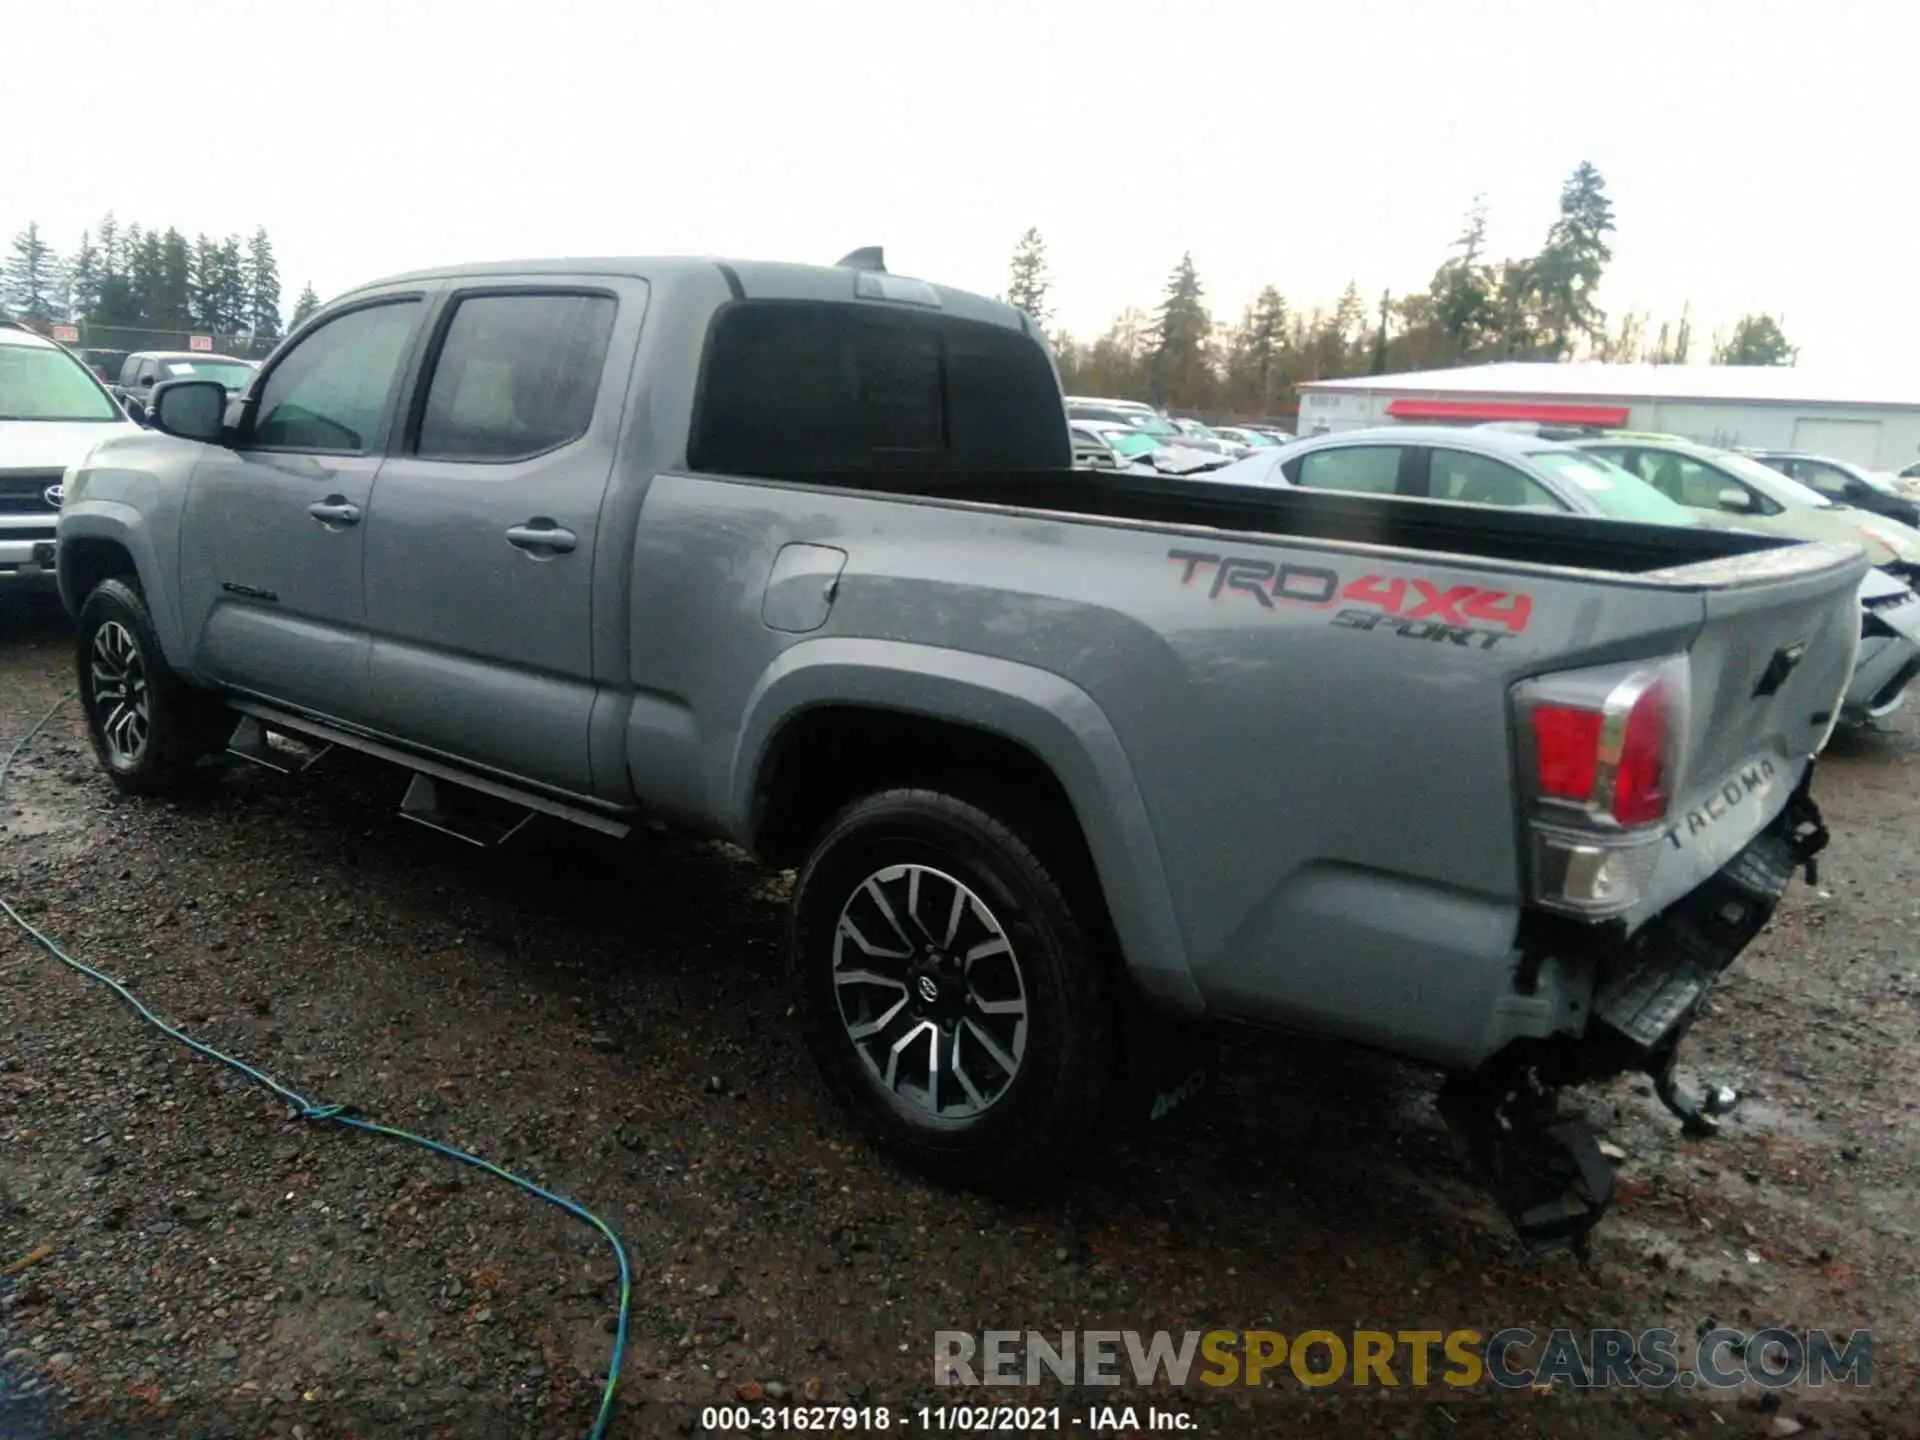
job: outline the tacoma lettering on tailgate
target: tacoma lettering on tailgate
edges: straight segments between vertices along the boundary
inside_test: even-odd
[[[1403,638],[1487,649],[1526,630],[1533,609],[1531,596],[1466,585],[1448,585],[1416,577],[1393,578],[1371,573],[1346,581],[1339,572],[1322,566],[1278,563],[1268,559],[1172,548],[1167,557],[1183,567],[1182,585],[1206,582],[1209,599],[1244,596],[1268,610],[1284,604],[1334,611],[1331,625],[1357,630],[1385,632]]]
[[[1772,760],[1764,758],[1742,768],[1738,774],[1728,779],[1699,806],[1689,811],[1667,831],[1667,839],[1676,850],[1682,848],[1682,835],[1691,838],[1716,824],[1751,795],[1762,792],[1769,788],[1776,772]]]

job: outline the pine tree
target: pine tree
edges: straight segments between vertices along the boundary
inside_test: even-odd
[[[1499,318],[1495,303],[1495,280],[1483,260],[1488,220],[1484,197],[1476,196],[1467,216],[1465,227],[1455,242],[1454,251],[1436,275],[1430,290],[1433,316],[1442,336],[1445,364],[1457,364],[1483,346],[1486,337],[1498,330]]]
[[[81,239],[67,267],[67,286],[66,307],[69,320],[77,324],[91,320],[98,305],[101,280],[101,252],[92,242],[90,232],[83,231]]]
[[[1246,327],[1247,333],[1244,350],[1257,378],[1262,418],[1271,412],[1278,378],[1280,353],[1286,339],[1287,309],[1284,298],[1273,285],[1262,287],[1250,309]]]
[[[191,327],[211,334],[219,329],[218,305],[217,245],[202,232],[196,236],[192,247],[189,316]]]
[[[1605,317],[1594,302],[1594,293],[1612,254],[1605,237],[1616,229],[1611,203],[1605,192],[1605,182],[1595,167],[1583,160],[1562,187],[1559,217],[1550,229],[1545,246],[1533,263],[1533,276],[1539,298],[1543,328],[1554,360],[1569,358],[1578,339],[1597,342],[1605,337]]]
[[[127,256],[126,281],[128,296],[127,317],[120,323],[129,327],[144,327],[161,323],[156,307],[160,288],[161,254],[161,237],[156,233],[146,231],[136,223],[128,226],[125,243]]]
[[[151,299],[153,323],[161,329],[184,332],[191,327],[192,289],[192,251],[186,238],[174,227],[169,226],[159,239],[156,287]]]
[[[1190,253],[1186,253],[1170,276],[1166,293],[1155,317],[1154,346],[1150,367],[1150,384],[1155,400],[1164,405],[1191,405],[1204,398],[1208,380],[1206,346],[1213,324],[1203,304],[1203,292]]]
[[[320,308],[321,302],[309,281],[304,286],[298,298],[291,319],[290,328],[300,326]]]
[[[265,227],[257,227],[247,244],[243,275],[245,314],[243,325],[235,328],[246,328],[258,339],[276,339],[281,332],[280,298],[281,284],[276,258]]]
[[[100,264],[103,274],[115,274],[124,271],[123,237],[113,212],[109,211],[100,221],[97,230]]]
[[[1779,323],[1769,314],[1744,315],[1735,325],[1729,337],[1714,349],[1713,363],[1719,365],[1758,366],[1792,366],[1797,358],[1797,350],[1789,344]]]
[[[1021,237],[1012,254],[1007,302],[1028,314],[1038,323],[1043,325],[1049,316],[1047,301],[1050,284],[1043,238],[1037,228],[1029,228]]]
[[[31,223],[13,239],[10,257],[0,271],[0,304],[14,315],[24,319],[46,322],[60,321],[66,317],[62,299],[64,284],[59,256],[40,234],[37,223]]]
[[[251,330],[254,314],[247,276],[247,264],[242,252],[242,243],[238,235],[229,235],[217,248],[215,254],[215,301],[213,308],[216,331],[230,336]]]
[[[1376,376],[1386,374],[1389,337],[1389,328],[1392,312],[1391,291],[1382,293],[1373,349],[1368,374]]]

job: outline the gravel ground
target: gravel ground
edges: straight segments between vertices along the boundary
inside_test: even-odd
[[[743,1396],[907,1407],[955,1397],[930,1386],[935,1329],[1470,1328],[1784,1326],[1876,1329],[1876,1374],[1866,1397],[1442,1393],[1300,1388],[1160,1395],[1205,1435],[1920,1435],[1913,1372],[1896,1361],[1920,1310],[1914,1263],[1920,1119],[1914,1111],[1918,735],[1908,726],[1834,747],[1819,790],[1836,835],[1816,890],[1800,884],[1696,1028],[1688,1059],[1749,1095],[1721,1138],[1686,1140],[1640,1085],[1625,1081],[1591,1098],[1619,1158],[1622,1194],[1586,1265],[1524,1254],[1474,1187],[1431,1112],[1429,1080],[1376,1059],[1289,1042],[1231,1040],[1222,1085],[1185,1128],[1117,1147],[1070,1197],[1024,1210],[944,1192],[898,1172],[859,1145],[816,1088],[780,986],[783,886],[724,848],[664,839],[622,850],[556,827],[485,854],[400,821],[396,773],[337,755],[304,777],[241,769],[189,804],[127,802],[102,779],[70,711],[21,758],[0,834],[0,891],[78,956],[131,985],[158,1013],[308,1094],[476,1150],[592,1207],[624,1237],[635,1267],[632,1333],[614,1436],[698,1434],[700,1405]],[[287,1106],[143,1026],[113,998],[0,928],[0,1434],[585,1436],[609,1356],[619,1289],[612,1254],[595,1232],[507,1186],[408,1146],[293,1119]],[[69,633],[56,608],[6,596],[0,631],[0,754],[69,684]]]

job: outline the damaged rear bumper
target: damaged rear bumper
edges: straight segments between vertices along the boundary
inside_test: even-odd
[[[1526,1239],[1543,1246],[1582,1246],[1612,1198],[1612,1171],[1584,1123],[1561,1113],[1558,1093],[1565,1087],[1637,1071],[1651,1075],[1660,1098],[1692,1134],[1710,1133],[1737,1096],[1716,1086],[1697,1098],[1682,1091],[1673,1077],[1676,1053],[1716,981],[1768,923],[1797,870],[1815,879],[1815,859],[1829,838],[1810,794],[1811,767],[1779,816],[1725,867],[1630,938],[1597,928],[1556,932],[1583,949],[1595,981],[1585,1033],[1517,1042],[1477,1071],[1451,1079],[1441,1097],[1441,1111],[1486,1174],[1495,1197]]]

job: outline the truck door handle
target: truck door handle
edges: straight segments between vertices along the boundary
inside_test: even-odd
[[[574,532],[559,526],[554,521],[541,517],[510,528],[505,532],[508,543],[539,558],[573,551],[577,547],[578,537]]]
[[[308,506],[308,514],[329,528],[345,527],[357,524],[361,517],[360,507],[346,501],[345,497],[336,495]]]

